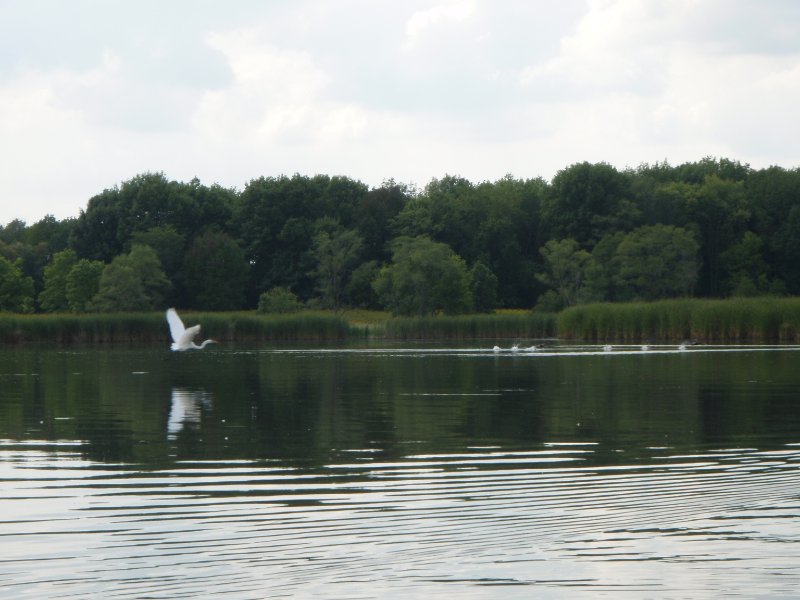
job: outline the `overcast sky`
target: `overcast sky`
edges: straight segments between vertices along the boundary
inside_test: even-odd
[[[146,171],[163,171],[168,178],[242,189],[250,179],[292,173],[346,175],[376,187],[388,178],[422,187],[433,178],[452,173],[476,182],[505,176],[551,178],[560,169],[579,161],[608,162],[620,168],[666,160],[673,164],[714,156],[740,160],[758,168],[776,164],[789,168],[800,167],[800,2],[789,0],[315,0],[0,0],[0,224],[19,217],[30,224],[51,213],[60,219],[80,214],[90,197]]]

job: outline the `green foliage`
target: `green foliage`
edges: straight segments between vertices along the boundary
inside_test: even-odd
[[[622,297],[639,300],[652,300],[677,296],[689,296],[696,283],[699,265],[697,257],[699,246],[691,234],[682,229],[671,226],[655,225],[641,227],[627,234],[620,242],[614,255],[617,286]]]
[[[32,278],[24,275],[21,268],[21,261],[12,262],[0,255],[0,312],[8,312],[27,313],[33,311],[33,302],[34,286]]]
[[[165,297],[170,285],[163,272],[156,252],[148,246],[135,246],[129,254],[120,255],[105,267],[100,278],[98,294],[91,300],[91,309],[100,312],[125,312],[154,310],[163,306]]]
[[[261,294],[259,298],[258,307],[258,312],[269,314],[279,314],[296,312],[302,309],[302,304],[294,293],[292,293],[289,289],[281,287],[275,287]]]
[[[33,295],[42,311],[83,310],[87,305],[83,291],[71,306],[65,285],[70,272],[60,253],[69,249],[77,260],[98,260],[107,265],[139,245],[154,248],[171,289],[157,289],[164,283],[155,278],[155,295],[172,305],[208,309],[256,307],[259,291],[280,286],[293,290],[303,303],[340,309],[346,305],[377,307],[379,287],[399,310],[418,311],[419,286],[395,287],[389,275],[394,272],[393,255],[400,240],[423,237],[446,246],[469,265],[483,264],[497,279],[495,303],[473,288],[446,310],[488,310],[492,307],[530,307],[538,297],[539,307],[551,309],[588,302],[656,298],[688,294],[710,297],[800,293],[800,170],[775,167],[759,170],[728,159],[706,158],[672,167],[665,162],[619,171],[607,164],[578,163],[559,171],[550,184],[541,179],[519,180],[510,176],[477,184],[448,174],[418,190],[389,181],[374,189],[346,177],[300,176],[254,179],[241,191],[168,180],[164,173],[143,173],[93,197],[77,219],[57,220],[49,214],[31,226],[17,220],[0,227],[0,254],[33,282]],[[148,277],[110,270],[98,300],[106,311],[125,305],[146,305],[153,300]],[[681,232],[695,239],[698,275],[693,285],[690,264]],[[577,247],[553,247],[571,239]]]
[[[81,259],[70,270],[66,279],[66,295],[69,311],[77,313],[87,312],[91,300],[99,291],[100,280],[104,267],[103,262]]]
[[[571,306],[580,301],[587,273],[592,263],[592,257],[590,253],[580,248],[579,244],[573,239],[549,240],[540,251],[543,257],[545,270],[537,275],[538,279],[554,291],[558,296],[560,307]],[[551,295],[547,297],[548,303],[554,303],[555,298]]]
[[[318,220],[316,226],[318,233],[314,236],[312,253],[317,262],[315,273],[317,280],[317,286],[324,306],[337,311],[342,308],[343,294],[351,273],[362,251],[363,245],[363,240],[356,230],[346,230],[341,227],[338,221],[328,218]]]
[[[68,249],[57,253],[53,257],[51,264],[44,269],[44,288],[39,295],[39,303],[42,309],[47,312],[62,312],[68,310],[67,287],[67,279],[71,270],[77,262],[77,256],[73,250]]]
[[[185,259],[185,277],[187,300],[190,306],[205,310],[234,310],[243,308],[249,268],[244,254],[236,241],[226,234],[210,229],[193,241]]]
[[[473,310],[480,313],[488,313],[494,311],[497,305],[497,292],[498,280],[492,271],[481,262],[477,262],[470,271],[470,289]]]
[[[210,226],[227,226],[233,216],[236,200],[235,192],[215,186],[203,186],[195,179],[188,183],[169,181],[163,173],[144,173],[122,183],[118,188],[108,189],[90,199],[86,210],[82,211],[71,234],[70,243],[80,257],[108,262],[123,252],[137,232],[146,232],[170,227],[187,240],[194,237]],[[153,239],[141,239],[146,243]],[[162,248],[160,244],[157,250],[161,252]]]
[[[380,266],[378,261],[373,260],[362,263],[353,270],[346,288],[345,292],[350,304],[355,307],[369,309],[377,309],[381,307],[376,293],[372,285],[380,273]]]
[[[296,174],[292,177],[262,178],[252,180],[240,194],[241,203],[236,222],[247,260],[251,263],[253,284],[256,289],[268,289],[278,286],[292,288],[304,302],[312,297],[315,287],[314,271],[318,264],[312,253],[313,239],[317,232],[314,225],[320,218],[329,217],[338,219],[342,227],[349,229],[353,224],[357,207],[367,192],[366,186],[349,178],[324,176],[306,177]]]
[[[172,304],[182,306],[185,302],[185,294],[184,290],[185,284],[183,269],[186,250],[186,236],[178,232],[172,224],[158,226],[145,230],[135,231],[131,236],[130,240],[131,246],[140,245],[148,246],[154,249],[158,256],[165,274],[175,287],[176,297]]]
[[[629,200],[629,179],[610,165],[604,163],[592,164],[585,162],[558,171],[542,206],[542,217],[552,239],[574,239],[584,249],[589,248],[607,233],[634,226],[640,220],[640,212],[637,206]]]
[[[465,262],[448,246],[425,237],[406,238],[402,237],[394,241],[392,264],[382,269],[374,283],[374,287],[381,301],[393,314],[409,316],[414,315],[431,315],[441,311],[447,314],[457,314],[466,312],[470,309],[469,278]]]

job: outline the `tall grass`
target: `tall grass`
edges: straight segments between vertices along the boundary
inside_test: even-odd
[[[370,332],[378,337],[403,340],[422,339],[491,339],[516,337],[533,338],[549,337],[555,334],[555,314],[526,312],[524,313],[504,313],[489,315],[476,315],[392,318],[377,326],[370,328]]]
[[[800,298],[780,298],[768,297],[715,300],[682,299],[635,303],[599,303],[568,308],[557,315],[521,311],[482,315],[443,316],[412,318],[390,318],[385,313],[366,312],[338,315],[323,311],[305,311],[289,314],[265,315],[254,312],[181,312],[187,327],[200,322],[202,338],[210,337],[222,341],[294,341],[325,342],[369,337],[404,340],[446,340],[557,337],[598,341],[676,341],[690,339],[706,342],[775,342],[800,343]],[[169,343],[169,333],[163,312],[143,313],[25,315],[0,313],[0,343],[33,342],[77,343]]]
[[[83,343],[169,343],[169,331],[163,312],[151,313],[46,314],[28,315],[0,313],[0,343],[30,342]],[[241,341],[328,341],[348,338],[353,332],[353,328],[341,317],[335,315],[298,313],[287,315],[261,315],[251,312],[192,313],[187,312],[181,314],[186,326],[201,323],[201,338],[209,337],[222,341],[236,340]]]
[[[800,298],[765,298],[735,298],[720,300],[682,299],[634,303],[601,303],[572,307],[559,313],[556,323],[558,335],[563,338],[594,340],[621,341],[663,340],[668,341],[690,339],[707,342],[758,342],[777,341],[793,343],[800,341]]]

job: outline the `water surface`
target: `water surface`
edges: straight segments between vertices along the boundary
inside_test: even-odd
[[[218,347],[198,353],[173,353],[154,347],[58,348],[23,346],[0,351],[0,596],[12,598],[410,598],[618,597],[639,598],[793,597],[800,588],[800,354],[795,347],[650,347],[558,347],[533,351],[495,351],[484,343],[465,347],[303,348]]]

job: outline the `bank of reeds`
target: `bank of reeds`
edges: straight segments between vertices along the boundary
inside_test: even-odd
[[[188,327],[200,322],[202,338],[210,337],[222,341],[253,342],[327,342],[367,338],[406,340],[529,339],[551,337],[596,341],[657,342],[693,339],[704,342],[773,342],[800,343],[800,298],[769,298],[714,300],[682,299],[635,303],[601,303],[570,307],[557,315],[522,311],[482,315],[441,316],[413,318],[389,318],[384,314],[338,315],[322,311],[308,311],[279,315],[266,315],[253,312],[181,312]],[[169,333],[163,312],[148,313],[74,314],[45,314],[27,315],[0,313],[0,343],[36,342],[79,343],[169,343]]]
[[[169,332],[163,312],[151,313],[36,314],[30,315],[0,313],[0,343],[33,342],[78,343],[170,343]],[[210,337],[219,341],[332,341],[349,338],[355,331],[343,317],[330,314],[300,313],[285,315],[261,315],[251,312],[187,312],[180,314],[187,326],[201,323],[201,338]]]
[[[681,299],[634,303],[596,303],[568,308],[557,315],[556,326],[559,338],[596,341],[668,341],[692,339],[704,342],[777,342],[800,343],[800,298],[761,298],[701,299]]]
[[[508,313],[450,316],[412,317],[398,317],[390,319],[375,327],[370,328],[371,335],[388,339],[409,340],[448,340],[552,337],[555,333],[555,315],[546,313],[522,312],[518,313]]]

